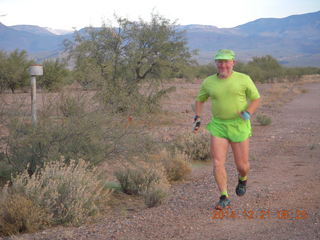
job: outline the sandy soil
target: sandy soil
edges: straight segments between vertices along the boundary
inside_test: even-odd
[[[249,177],[247,194],[241,198],[237,197],[234,191],[237,181],[237,176],[231,153],[226,164],[229,180],[228,184],[232,205],[231,210],[217,213],[212,207],[218,199],[218,192],[212,174],[212,163],[195,165],[191,177],[187,180],[172,187],[170,196],[167,202],[160,206],[151,209],[138,207],[127,208],[123,207],[117,213],[104,218],[97,223],[74,228],[58,227],[34,234],[28,234],[12,239],[88,239],[93,240],[116,239],[200,239],[264,239],[268,240],[275,239],[320,239],[320,103],[320,82],[308,83],[294,87],[284,84],[281,88],[289,91],[279,91],[278,97],[264,103],[258,113],[264,113],[272,118],[272,124],[267,126],[260,126],[253,120],[254,135],[251,139],[251,150],[250,155],[251,171]],[[189,93],[190,98],[181,103],[178,99],[186,93],[177,94],[165,104],[168,111],[176,111],[182,119],[171,126],[164,127],[169,134],[169,138],[177,131],[189,131],[192,113],[190,100],[197,90],[198,84],[186,84],[182,87]],[[267,99],[271,92],[276,92],[275,85],[258,85],[263,97]],[[207,104],[205,122],[209,119],[209,104]]]

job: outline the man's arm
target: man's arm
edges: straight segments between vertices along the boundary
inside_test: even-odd
[[[249,120],[254,113],[258,107],[260,103],[260,98],[259,98],[257,99],[256,99],[250,102],[249,106],[248,106],[247,110],[243,111],[239,113],[240,117],[245,120]]]
[[[201,117],[203,111],[203,107],[205,102],[196,101],[195,104],[195,114],[200,117]]]
[[[250,102],[250,103],[246,111],[249,112],[250,115],[253,115],[256,110],[259,106],[260,105],[260,101],[261,99],[259,98],[257,99],[256,99]]]

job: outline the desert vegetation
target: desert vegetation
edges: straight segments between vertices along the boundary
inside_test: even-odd
[[[176,78],[186,83],[215,73],[214,65],[199,65],[192,58],[194,53],[189,50],[183,33],[176,30],[174,23],[158,15],[153,15],[149,22],[142,20],[134,22],[124,18],[116,17],[117,27],[105,24],[98,29],[87,28],[86,32],[75,32],[73,41],[66,41],[64,46],[69,59],[43,62],[44,75],[38,78],[38,87],[41,94],[38,112],[38,120],[36,124],[31,123],[29,111],[30,105],[23,93],[28,91],[29,79],[28,68],[33,61],[28,60],[26,51],[17,50],[11,53],[0,52],[0,182],[1,186],[0,205],[0,235],[7,235],[36,231],[50,226],[63,225],[78,225],[92,220],[106,213],[106,207],[114,192],[141,197],[147,207],[154,207],[164,202],[170,193],[170,186],[176,182],[185,180],[191,172],[193,161],[205,161],[210,160],[208,135],[178,133],[173,139],[165,140],[154,135],[151,129],[158,127],[163,115],[168,119],[174,118],[174,113],[167,114],[160,104],[170,93],[174,95]],[[237,62],[236,70],[247,73],[257,82],[263,83],[285,81],[296,81],[304,74],[319,74],[320,70],[316,68],[287,68],[282,66],[271,56],[255,57],[248,63]],[[257,116],[257,121],[262,125],[271,124],[271,119],[265,115]],[[67,66],[67,61],[73,65],[72,71]]]
[[[38,86],[42,91],[42,102],[38,112],[38,120],[36,125],[29,120],[29,108],[24,99],[15,98],[15,104],[9,103],[7,89],[14,93],[28,85],[28,66],[33,62],[27,61],[26,52],[18,50],[10,54],[1,53],[1,86],[3,100],[1,104],[1,166],[0,175],[2,186],[0,220],[0,234],[5,235],[35,231],[48,226],[61,225],[78,225],[101,214],[108,203],[109,197],[113,190],[108,183],[110,179],[118,180],[122,193],[141,196],[148,207],[156,206],[165,200],[171,183],[182,179],[191,171],[189,158],[182,151],[170,150],[146,131],[147,114],[160,112],[160,99],[175,88],[167,87],[163,84],[177,75],[175,74],[192,62],[191,54],[186,46],[182,33],[177,32],[170,21],[154,14],[150,22],[141,21],[135,22],[117,17],[118,27],[103,25],[99,31],[89,28],[84,35],[76,33],[74,41],[65,43],[69,58],[76,65],[71,72],[61,60],[43,62],[44,75],[38,78]],[[67,83],[78,82],[84,91],[71,91],[63,88]],[[13,72],[15,65],[19,65],[19,69]]]

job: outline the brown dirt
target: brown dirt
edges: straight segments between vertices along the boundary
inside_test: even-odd
[[[265,101],[257,114],[266,114],[272,118],[272,124],[268,126],[260,126],[253,120],[254,135],[251,139],[251,150],[250,155],[251,171],[249,176],[248,191],[246,195],[240,198],[235,195],[234,190],[237,180],[237,173],[230,153],[227,164],[229,193],[231,193],[232,209],[237,216],[232,215],[230,210],[221,220],[212,207],[218,198],[218,192],[212,174],[212,168],[211,163],[203,164],[195,164],[192,175],[189,179],[172,187],[170,196],[167,202],[158,207],[152,208],[141,208],[140,200],[135,198],[125,199],[131,203],[124,203],[120,195],[118,210],[94,224],[90,224],[75,228],[58,227],[34,234],[23,235],[15,239],[80,239],[101,240],[110,239],[242,239],[320,239],[320,98],[320,85],[319,81],[312,83],[306,81],[302,84],[267,84],[258,86]],[[199,84],[180,84],[176,94],[166,101],[165,108],[169,111],[177,113],[173,124],[161,128],[167,134],[164,138],[172,138],[178,132],[185,132],[190,131],[190,123],[193,114],[191,108],[192,101]],[[205,122],[209,120],[209,104],[207,104]]]

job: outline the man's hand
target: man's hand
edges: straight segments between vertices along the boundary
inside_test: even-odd
[[[241,118],[245,120],[249,120],[251,118],[251,114],[247,111],[242,111],[240,114]]]
[[[193,128],[193,132],[196,133],[200,127],[201,123],[201,121],[200,116],[196,115],[194,117]]]

